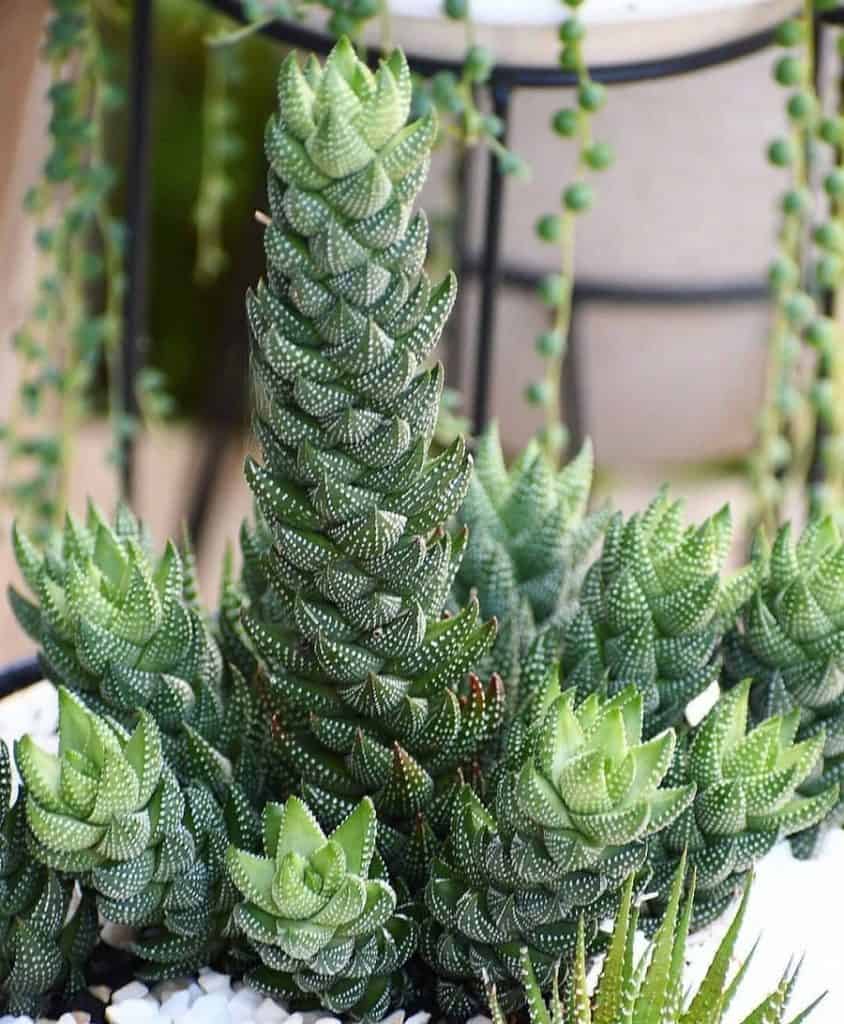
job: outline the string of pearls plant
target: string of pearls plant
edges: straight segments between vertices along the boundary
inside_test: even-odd
[[[815,17],[837,6],[835,0],[805,0],[801,14],[781,24],[775,38],[783,50],[773,65],[774,80],[789,92],[785,106],[789,124],[789,132],[771,141],[767,151],[768,161],[788,173],[788,185],[781,199],[778,251],[768,270],[773,304],[765,398],[758,422],[757,444],[750,460],[750,475],[756,498],[756,520],[772,532],[782,519],[785,501],[793,489],[807,487],[811,514],[840,511],[844,488],[844,423],[835,397],[841,393],[840,328],[835,319],[836,295],[844,268],[844,227],[841,223],[844,176],[839,147],[844,135],[844,124],[839,114],[825,117],[818,91]],[[822,181],[827,207],[825,219],[817,187],[822,162],[822,144],[832,148],[832,159]],[[815,350],[814,370],[806,370],[805,347]],[[813,382],[807,386],[806,373],[813,373]]]
[[[576,223],[579,216],[591,208],[594,201],[594,188],[587,178],[590,173],[604,170],[612,164],[613,152],[609,145],[593,138],[593,116],[603,107],[606,97],[605,87],[592,79],[585,62],[583,50],[586,28],[577,12],[585,0],[563,0],[572,11],[559,28],[561,47],[559,59],[561,67],[577,74],[576,106],[562,108],[553,115],[552,128],[559,137],[573,140],[577,147],[575,178],[564,189],[561,196],[561,212],[543,215],[534,228],[540,240],[559,246],[560,272],[547,275],[540,283],[539,292],[542,301],[552,309],[552,326],[538,335],[535,341],[536,352],[545,360],[544,378],[528,385],[525,396],[529,403],[543,407],[545,411],[545,426],[540,435],[548,458],[555,464],[567,442],[567,434],[561,419],[561,386],[563,366],[571,324],[575,260]]]

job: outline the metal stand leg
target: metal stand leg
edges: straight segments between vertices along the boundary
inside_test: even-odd
[[[136,387],[137,375],[143,364],[146,321],[147,266],[150,180],[149,165],[150,137],[150,99],[152,46],[153,0],[135,0],[132,26],[129,80],[129,116],[130,134],[127,153],[126,216],[128,230],[126,261],[127,287],[123,312],[123,330],[120,365],[121,413],[134,420],[138,414]],[[121,440],[120,476],[121,492],[125,500],[131,500],[134,481],[134,437],[128,432]]]
[[[484,230],[485,234],[481,270],[481,307],[476,356],[475,389],[473,407],[473,428],[476,435],[483,430],[488,421],[494,344],[495,311],[497,295],[503,189],[503,177],[497,156],[490,152],[489,163],[489,179]],[[493,110],[504,126],[502,141],[506,143],[510,98],[510,83],[496,82],[492,87]]]

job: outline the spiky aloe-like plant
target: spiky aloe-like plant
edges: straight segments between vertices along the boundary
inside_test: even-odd
[[[244,627],[270,670],[268,692],[275,711],[278,751],[325,823],[337,824],[363,795],[371,795],[379,812],[379,845],[393,863],[400,854],[407,879],[420,878],[433,847],[432,828],[445,828],[457,769],[475,757],[500,722],[503,700],[500,683],[465,682],[493,638],[494,624],[481,624],[476,601],[445,621],[440,618],[465,544],[465,533],[454,540],[442,526],[459,507],[468,485],[472,463],[461,438],[435,459],[428,456],[442,388],[442,367],[424,368],[454,300],[454,275],[433,288],[422,268],[427,246],[427,220],[410,208],[426,174],[436,124],[430,116],[407,125],[412,83],[404,56],[397,51],[372,74],[345,39],[335,46],[323,69],[314,58],[301,70],[294,54],[284,62],[279,79],[279,114],[269,122],[266,137],[271,217],[265,235],[269,276],[247,297],[257,398],[256,428],[266,464],[247,463],[247,477],[273,540],[264,568],[279,605],[276,618],[247,614]]]
[[[48,679],[81,694],[94,709],[112,715],[127,726],[133,724],[138,708],[146,708],[163,730],[167,752],[180,771],[184,766],[184,726],[203,736],[219,735],[223,718],[220,697],[222,663],[218,649],[191,598],[192,582],[177,548],[169,542],[161,558],[153,558],[145,531],[126,507],[119,505],[113,527],[91,503],[84,525],[68,514],[62,535],[42,553],[20,529],[13,532],[14,552],[21,572],[37,604],[10,588],[10,602],[21,625],[42,649],[41,662]]]
[[[614,908],[623,878],[644,864],[647,837],[665,827],[690,804],[695,787],[659,788],[672,760],[675,738],[670,730],[646,743],[641,743],[643,697],[633,686],[608,700],[593,694],[577,706],[572,689],[552,700],[536,733],[535,746],[516,777],[506,775],[499,780],[493,816],[465,786],[446,846],[433,865],[425,899],[433,920],[424,931],[422,952],[438,975],[437,996],[443,1011],[463,1015],[483,1001],[481,981],[482,970],[494,981],[506,1005],[512,1008],[520,999],[520,948],[526,945],[547,986],[556,960],[573,954],[579,915],[584,915],[590,940],[600,919]]]
[[[681,501],[671,502],[664,491],[641,513],[624,522],[620,514],[613,517],[606,533],[601,557],[588,570],[580,596],[580,610],[565,631],[562,664],[567,684],[586,694],[608,686],[610,693],[633,682],[644,695],[647,732],[651,733],[681,720],[687,704],[719,676],[721,665],[718,644],[725,627],[752,590],[754,570],[748,567],[723,584],[719,575],[729,549],[732,523],[727,506],[697,527],[683,528]]]
[[[87,894],[82,895],[71,912],[72,881],[59,876],[31,858],[27,849],[25,798],[21,792],[12,803],[11,759],[6,745],[0,739],[0,1010],[6,1009],[13,1014],[39,1015],[45,994],[62,986],[69,994],[84,987],[84,964],[96,940],[97,924],[92,901]]]
[[[627,882],[612,930],[608,951],[594,992],[590,996],[587,979],[587,957],[583,923],[579,925],[574,962],[565,997],[561,997],[557,967],[554,971],[550,1004],[546,1002],[527,948],[521,950],[522,981],[531,1024],[714,1024],[722,1024],[754,954],[752,950],[729,979],[735,948],[747,907],[748,890],[717,949],[704,976],[694,994],[687,993],[684,976],[686,961],[686,945],[694,903],[694,873],[690,880],[684,905],[681,909],[685,864],[681,862],[675,872],[664,919],[650,946],[637,962],[634,951],[637,914],[633,902],[633,877]],[[799,969],[792,971],[789,966],[774,990],[744,1019],[741,1024],[784,1024],[789,1000]],[[487,983],[493,1024],[506,1024],[494,983]],[[790,1021],[799,1024],[807,1018],[822,999],[822,995]]]
[[[397,899],[375,850],[377,825],[373,803],[366,797],[327,838],[306,805],[296,797],[290,797],[284,805],[267,804],[263,813],[263,857],[231,846],[228,856],[229,873],[246,901],[236,909],[236,920],[256,948],[264,964],[248,977],[258,988],[295,999],[313,992],[323,1005],[336,1012],[350,1011],[358,1018],[381,1020],[390,1004],[397,973],[415,948],[416,927],[408,917],[395,913]]]
[[[227,879],[224,862],[229,833],[245,842],[257,840],[257,820],[245,799],[234,786],[228,789],[225,813],[207,785],[197,784],[182,788],[163,758],[160,732],[149,714],[142,711],[132,734],[92,713],[68,690],[60,688],[59,755],[43,752],[29,736],[16,743],[15,759],[26,788],[26,818],[30,832],[28,847],[40,863],[76,878],[96,894],[98,911],[107,920],[141,929],[135,950],[151,963],[150,972],[157,977],[200,966],[214,955],[214,943],[224,934],[237,894]],[[228,774],[228,764],[207,746],[206,781]]]
[[[824,745],[822,733],[795,743],[799,712],[771,718],[748,732],[748,701],[750,686],[749,679],[722,696],[692,735],[691,742],[678,748],[668,777],[673,784],[692,783],[698,788],[692,805],[654,841],[655,884],[666,896],[676,865],[685,851],[696,874],[697,884],[693,924],[697,927],[720,914],[743,884],[754,864],[784,837],[811,826],[825,817],[838,800],[838,783],[829,783],[813,796],[800,796],[799,789],[819,763]]]
[[[790,525],[781,527],[771,547],[761,531],[754,540],[752,559],[758,578],[757,586],[724,643],[726,678],[732,682],[749,677],[753,681],[751,708],[756,721],[797,710],[800,718],[799,739],[824,734],[825,740],[822,770],[802,787],[809,795],[844,782],[844,550],[839,531],[830,517],[811,522],[795,544]],[[795,841],[796,851],[810,853],[818,833],[815,827]],[[844,800],[830,810],[826,823],[831,825],[844,819]]]

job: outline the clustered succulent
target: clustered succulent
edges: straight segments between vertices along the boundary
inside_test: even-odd
[[[35,1012],[44,993],[79,986],[99,919],[131,927],[143,976],[163,980],[214,962],[246,976],[263,991],[369,1022],[423,997],[451,1016],[527,1006],[544,1023],[541,992],[555,992],[560,968],[579,1024],[590,1024],[584,979],[586,958],[610,945],[595,1024],[615,1024],[620,998],[668,1007],[660,1020],[680,1019],[682,956],[665,953],[690,927],[723,910],[774,841],[837,820],[842,547],[830,523],[813,524],[793,551],[786,533],[725,582],[731,523],[726,509],[692,528],[665,493],[631,519],[586,512],[593,464],[589,447],[560,471],[540,444],[531,444],[508,471],[494,430],[478,441],[477,470],[461,436],[439,451],[433,441],[444,375],[431,358],[456,293],[453,275],[434,285],[426,275],[427,225],[411,207],[425,177],[436,125],[430,114],[409,123],[411,75],[400,51],[371,71],[342,40],[324,63],[287,58],[279,76],[279,112],[267,128],[270,216],[264,216],[268,271],[247,299],[261,461],[246,461],[257,516],[241,532],[243,571],[237,576],[228,555],[218,611],[207,618],[199,606],[192,556],[171,544],[156,558],[142,528],[124,507],[111,524],[93,507],[40,550],[18,530],[14,550],[31,598],[12,590],[13,610],[40,648],[44,672],[59,688],[59,749],[54,755],[24,737],[14,751],[22,783],[13,799],[8,753],[0,750],[0,1002]],[[632,900],[647,895],[643,910],[658,930],[652,967],[631,973]],[[720,679],[726,691],[700,726],[685,721],[688,702]],[[719,1008],[724,979],[720,966],[709,986]],[[589,548],[604,533],[602,553],[587,570]],[[617,912],[620,920],[609,943],[601,923]],[[765,1019],[778,1022],[782,985]]]

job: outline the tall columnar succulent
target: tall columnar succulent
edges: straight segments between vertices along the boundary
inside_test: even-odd
[[[781,839],[823,820],[838,800],[838,783],[829,783],[812,796],[801,796],[798,789],[815,770],[825,744],[822,732],[796,743],[799,712],[771,718],[748,731],[748,702],[750,687],[749,679],[722,696],[693,734],[691,742],[679,748],[668,776],[673,784],[692,783],[698,788],[694,802],[654,841],[655,886],[666,894],[672,875],[685,850],[697,877],[694,917],[696,927],[721,913],[746,879],[748,871]]]
[[[222,663],[218,649],[200,615],[185,592],[187,576],[177,548],[170,542],[159,560],[152,557],[147,534],[124,505],[119,507],[112,527],[94,506],[90,504],[84,525],[68,515],[62,537],[42,554],[18,528],[13,533],[15,556],[35,604],[10,587],[10,601],[20,624],[42,649],[41,662],[48,679],[81,694],[91,706],[131,726],[140,707],[148,711],[164,731],[166,748],[180,769],[186,744],[177,742],[185,724],[204,737],[218,734],[222,721],[220,698]]]
[[[822,770],[801,787],[805,793],[815,793],[844,782],[844,549],[838,529],[830,517],[813,521],[794,544],[790,525],[781,527],[771,547],[761,532],[755,540],[752,559],[758,578],[757,586],[724,642],[726,680],[752,679],[751,710],[756,721],[795,710],[799,712],[798,738],[825,735]],[[844,818],[844,802],[839,801],[826,819],[829,825]],[[816,833],[814,829],[801,838],[797,848],[810,852]]]
[[[59,755],[46,754],[27,736],[16,744],[16,762],[26,788],[26,818],[30,832],[29,848],[41,864],[78,878],[96,894],[98,911],[107,920],[141,929],[136,950],[154,965],[150,969],[157,976],[199,966],[212,956],[213,941],[224,933],[236,894],[226,875],[224,862],[229,832],[245,841],[256,839],[257,820],[246,802],[233,788],[226,803],[227,817],[208,786],[198,784],[182,788],[162,757],[161,736],[151,716],[142,710],[132,735],[91,712],[65,688],[60,689]],[[225,775],[226,763],[220,759],[217,770]]]
[[[74,909],[70,913],[73,882],[60,877],[30,857],[27,847],[25,799],[21,792],[13,803],[11,761],[7,747],[0,740],[0,1009],[16,1014],[38,1015],[43,1006],[44,995],[62,986],[69,994],[84,987],[83,967],[96,939],[97,927],[91,899],[86,894],[76,901]]]
[[[466,494],[472,463],[461,438],[435,459],[428,456],[442,385],[442,367],[424,368],[455,298],[453,275],[433,288],[423,270],[428,234],[424,214],[412,215],[411,204],[425,177],[436,127],[430,115],[406,126],[411,96],[411,77],[403,55],[395,52],[373,75],[346,41],[339,42],[322,68],[311,59],[301,71],[294,54],[285,61],[279,77],[279,112],[266,129],[271,217],[265,235],[269,276],[247,297],[257,398],[256,428],[266,464],[247,463],[247,477],[273,541],[265,569],[279,606],[275,617],[246,615],[244,626],[270,670],[268,689],[275,712],[277,749],[326,823],[338,823],[361,796],[372,795],[380,816],[379,843],[392,860],[403,847],[408,877],[421,870],[434,842],[431,829],[445,826],[457,768],[471,764],[501,720],[503,697],[498,681],[487,689],[466,679],[493,639],[494,623],[482,624],[474,601],[448,620],[440,618],[465,545],[465,533],[455,539],[443,528]]]
[[[722,1024],[753,956],[752,951],[728,978],[747,904],[747,893],[731,922],[694,994],[688,993],[684,976],[686,964],[686,946],[694,905],[694,874],[690,880],[686,897],[681,909],[685,865],[681,863],[674,875],[665,916],[648,950],[637,961],[634,948],[638,912],[633,904],[633,877],[626,885],[612,929],[608,949],[594,992],[590,995],[587,976],[587,956],[583,925],[579,929],[572,973],[563,996],[555,967],[550,1003],[546,1002],[527,948],[521,950],[522,980],[531,1024]],[[741,1024],[785,1024],[786,1011],[799,969],[787,968],[779,983],[744,1020]],[[493,1024],[505,1024],[506,1018],[499,1002],[495,985],[489,982],[488,989]],[[805,1021],[824,996],[818,998],[790,1022]]]
[[[593,471],[592,446],[587,442],[577,457],[561,470],[554,469],[537,441],[532,441],[508,470],[505,463],[497,427],[494,423],[478,440],[474,471],[465,502],[457,515],[460,522],[469,528],[469,542],[455,580],[454,595],[459,604],[476,594],[483,616],[496,616],[500,629],[489,661],[507,682],[510,702],[515,702],[521,664],[526,661],[540,631],[556,630],[573,616],[585,568],[585,558],[607,521],[606,511],[586,516]],[[558,655],[556,632],[548,649]]]
[[[718,644],[725,626],[752,590],[754,569],[744,569],[725,584],[719,574],[730,546],[731,522],[727,506],[697,527],[683,528],[681,502],[671,502],[663,492],[641,513],[624,522],[618,513],[607,528],[601,557],[589,568],[580,594],[580,610],[565,631],[562,664],[566,682],[584,695],[607,686],[611,694],[632,682],[643,693],[648,731],[654,732],[681,719],[688,702],[719,677],[721,665]]]
[[[433,865],[425,899],[433,920],[424,934],[422,952],[438,974],[438,1000],[443,1011],[465,1015],[482,1000],[481,972],[491,977],[507,1007],[519,1001],[520,949],[526,947],[546,986],[556,961],[574,951],[579,916],[584,918],[590,941],[601,918],[614,908],[623,878],[646,862],[647,837],[664,828],[690,804],[695,787],[659,788],[670,766],[675,743],[672,730],[642,744],[643,697],[632,685],[609,700],[593,694],[577,706],[573,689],[553,699],[536,731],[535,747],[517,774],[500,778],[492,814],[466,786],[462,791],[447,844]]]
[[[396,897],[376,850],[376,815],[371,799],[365,798],[327,838],[306,805],[296,797],[290,797],[285,805],[267,804],[263,813],[263,857],[232,847],[227,855],[230,874],[245,900],[236,910],[236,921],[257,949],[264,966],[253,971],[249,979],[260,988],[294,999],[313,992],[323,1005],[336,1012],[351,1011],[356,1017],[381,1020],[389,1006],[399,971],[416,946],[416,927],[408,917],[395,913]]]

